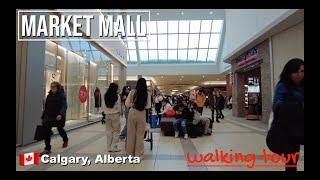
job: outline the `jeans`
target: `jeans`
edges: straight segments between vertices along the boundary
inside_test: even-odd
[[[55,121],[57,120],[50,120],[48,121],[43,121],[43,125],[45,128],[45,135],[44,139],[45,143],[45,150],[51,150],[51,146],[50,144],[51,140],[52,130],[51,132],[52,127],[57,127],[59,134],[62,137],[63,141],[63,142],[67,142],[68,140],[67,134],[65,130],[64,129],[65,124],[65,120]]]
[[[129,111],[130,108],[125,107],[124,109],[124,113],[126,121],[126,123],[120,134],[120,139],[122,139],[126,137],[127,129],[127,123]]]
[[[218,109],[217,113],[218,111],[218,117],[223,119],[224,117],[223,113],[222,112],[222,108],[218,108]]]
[[[184,134],[187,134],[187,132],[186,119],[178,118],[180,119],[176,119],[173,121],[173,125],[175,132],[179,132],[178,125],[181,124],[181,128]]]

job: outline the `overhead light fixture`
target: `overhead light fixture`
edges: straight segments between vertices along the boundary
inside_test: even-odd
[[[182,10],[181,15],[184,15],[184,12]]]
[[[159,15],[159,13],[157,13],[155,14]]]
[[[206,76],[203,75],[202,77],[204,78]]]
[[[202,83],[204,85],[225,85],[226,83],[226,81],[207,81]]]
[[[172,92],[177,92],[178,90],[177,89],[173,89]]]
[[[57,56],[57,59],[61,59],[61,56]]]
[[[193,82],[197,82],[199,81],[195,81]]]
[[[213,14],[212,10],[211,12],[210,10],[209,14]]]

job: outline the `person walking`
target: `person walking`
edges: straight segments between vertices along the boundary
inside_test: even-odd
[[[107,148],[108,152],[118,152],[121,150],[117,148],[117,143],[119,142],[120,124],[121,103],[121,99],[119,95],[118,94],[118,85],[115,83],[111,83],[104,97],[105,105],[106,106],[105,110],[106,118],[106,126],[107,144]]]
[[[276,84],[273,100],[273,104],[272,108],[273,112],[273,120],[267,136],[267,144],[270,150],[278,154],[285,154],[285,157],[288,157],[288,154],[299,154],[300,149],[300,145],[304,145],[304,64],[303,60],[295,58],[297,59],[292,59],[285,65],[283,70],[280,76],[280,81]],[[297,171],[297,165],[299,156],[294,160],[293,158],[287,159],[285,170],[288,171]]]
[[[222,110],[224,109],[225,103],[225,99],[223,95],[222,96],[221,91],[219,91],[218,94],[218,103],[217,107],[218,113],[217,113],[219,118],[222,119],[224,119],[224,114],[223,116]]]
[[[120,134],[119,138],[120,140],[124,140],[126,138],[127,128],[127,124],[129,109],[130,108],[126,106],[125,103],[126,100],[130,91],[129,87],[128,86],[124,86],[122,90],[120,98],[121,98],[121,104],[122,110],[124,113],[125,120],[125,124]]]
[[[196,93],[195,101],[197,105],[199,113],[202,115],[204,105],[206,98],[206,97],[203,92],[203,90],[199,90],[197,94]]]
[[[211,113],[212,121],[213,123],[214,121],[214,111],[216,111],[216,122],[220,123],[218,116],[219,115],[218,112],[218,95],[217,97],[216,93],[214,89],[211,94],[210,92],[208,96],[209,100],[209,106],[211,110],[212,114]]]
[[[151,108],[151,97],[147,90],[147,86],[146,81],[144,78],[140,78],[137,82],[136,87],[134,90],[130,91],[125,103],[127,107],[131,107],[129,111],[127,129],[126,150],[126,155],[139,156],[141,160],[143,158],[144,150],[144,137],[146,121],[146,115],[145,110]]]
[[[45,148],[43,152],[39,154],[41,155],[46,154],[50,154],[51,152],[51,144],[50,146],[52,131],[52,127],[57,127],[59,134],[62,138],[63,139],[63,143],[62,148],[66,148],[68,145],[68,137],[66,132],[64,129],[66,118],[67,102],[65,94],[63,89],[60,83],[58,82],[52,82],[50,86],[50,90],[46,98],[44,110],[41,117],[42,121],[42,124],[44,128],[44,136]]]

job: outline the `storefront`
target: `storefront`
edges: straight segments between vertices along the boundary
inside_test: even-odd
[[[67,100],[68,108],[66,118],[66,127],[67,129],[97,121],[101,118],[101,114],[104,102],[103,98],[108,86],[112,82],[118,83],[120,88],[125,85],[126,69],[125,62],[119,62],[122,60],[100,45],[82,38],[76,40],[72,40],[64,39],[60,41],[52,41],[48,40],[36,42],[17,42],[17,67],[16,71],[17,77],[17,96],[16,100],[18,105],[16,109],[17,113],[16,120],[16,144],[24,145],[33,142],[33,138],[35,129],[41,122],[40,118],[44,107],[46,97],[50,89],[50,82],[57,81],[62,84]],[[126,54],[126,48],[122,51]]]
[[[232,80],[232,93],[233,115],[239,117],[244,117],[249,120],[258,120],[267,121],[272,106],[271,101],[272,97],[271,92],[271,83],[269,52],[268,41],[265,41],[235,59],[231,62],[232,66],[231,72]]]

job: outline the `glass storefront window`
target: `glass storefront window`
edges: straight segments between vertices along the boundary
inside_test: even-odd
[[[108,65],[114,61],[110,56],[96,48],[89,42],[84,40],[85,39],[78,38],[79,41],[65,41],[53,42],[48,40],[46,41],[45,64],[46,66],[44,74],[45,78],[44,87],[45,94],[44,101],[50,89],[50,82],[57,81],[61,83],[64,89],[67,99],[68,104],[67,117],[66,116],[67,121],[72,120],[87,120],[100,118],[101,112],[101,107],[103,107],[103,96],[106,91],[108,80]],[[79,90],[81,86],[85,86],[87,91],[87,98],[85,102],[81,104],[79,97]],[[102,103],[97,103],[97,99],[95,97],[95,92],[99,88],[101,97],[99,100]],[[116,79],[120,78],[117,75]]]

